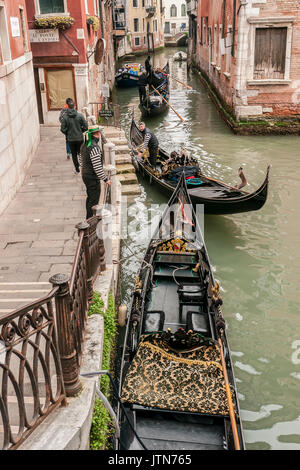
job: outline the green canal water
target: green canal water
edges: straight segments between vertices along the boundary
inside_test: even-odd
[[[239,183],[237,171],[241,165],[248,181],[246,189],[250,192],[259,186],[264,178],[267,166],[271,164],[269,193],[267,202],[261,210],[243,214],[223,216],[204,216],[204,235],[215,277],[222,285],[223,314],[227,322],[227,331],[232,354],[241,410],[246,446],[250,450],[300,450],[300,311],[299,307],[300,273],[299,229],[300,177],[299,137],[275,137],[237,136],[231,133],[217,112],[207,93],[194,72],[187,72],[186,64],[171,61],[176,49],[167,48],[155,55],[155,65],[163,66],[169,58],[171,75],[193,87],[192,92],[171,79],[170,103],[183,119],[183,123],[170,108],[164,116],[145,120],[147,126],[155,132],[163,149],[170,151],[185,147],[191,155],[198,156],[202,170],[207,174],[228,183]],[[151,237],[151,220],[157,219],[166,200],[159,192],[140,178],[142,192],[128,208],[124,234],[123,257],[130,256],[132,251],[137,254],[123,261],[122,284],[122,300],[129,305],[131,291],[139,264]],[[128,133],[133,110],[136,120],[140,119],[138,89],[120,89],[116,91],[116,100],[121,106],[122,125]],[[145,57],[139,57],[136,61],[144,62]]]

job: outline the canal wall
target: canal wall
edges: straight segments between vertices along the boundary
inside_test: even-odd
[[[292,117],[288,116],[284,117],[265,117],[254,116],[253,118],[243,119],[237,119],[233,109],[224,100],[214,85],[203,70],[193,60],[191,66],[201,82],[207,90],[209,95],[216,107],[220,115],[232,132],[238,135],[300,135],[300,117]]]

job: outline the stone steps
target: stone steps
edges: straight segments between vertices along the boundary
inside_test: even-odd
[[[122,174],[118,175],[118,178],[120,182],[123,186],[125,184],[127,185],[138,184],[138,180],[136,174],[134,173],[128,173],[126,174]]]
[[[117,174],[122,174],[127,173],[125,174],[131,173],[135,173],[135,170],[132,164],[130,163],[126,164],[117,164],[116,166],[117,170]]]
[[[52,286],[49,282],[0,282],[0,316],[5,315],[11,312],[15,309],[39,299],[47,294],[51,290]]]
[[[115,150],[115,154],[118,155],[123,154],[127,154],[129,153],[129,149],[128,144],[124,144],[126,145],[116,145]]]
[[[122,155],[116,156],[115,160],[117,168],[120,165],[124,164],[128,164],[132,162],[131,156],[128,154],[129,155],[124,154],[120,154]]]
[[[138,184],[123,184],[122,187],[122,195],[127,196],[135,196],[140,194],[141,192],[140,188]]]

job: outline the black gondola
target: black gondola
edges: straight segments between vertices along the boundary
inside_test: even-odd
[[[178,180],[178,176],[184,168],[189,175],[188,192],[193,205],[204,204],[204,212],[208,214],[232,214],[258,210],[263,207],[267,199],[270,167],[268,166],[265,178],[261,186],[255,191],[251,193],[233,187],[202,174],[197,161],[194,160],[189,166],[178,164],[174,172],[163,173],[167,161],[170,161],[170,154],[159,148],[159,156],[156,168],[154,169],[148,165],[145,161],[137,156],[138,148],[143,143],[143,138],[134,120],[132,120],[130,132],[130,143],[133,153],[132,157],[135,168],[164,194],[169,197],[173,192]]]
[[[168,76],[169,72],[169,64],[167,63],[161,72],[153,72],[148,80],[149,91],[144,101],[140,103],[139,108],[143,116],[147,117],[151,117],[156,116],[165,112],[168,108],[168,104],[165,102],[169,100],[169,80]],[[153,86],[158,92],[158,93],[151,87]]]
[[[183,173],[152,238],[137,276],[127,323],[121,365],[119,392],[121,399],[116,416],[120,425],[120,432],[115,441],[115,448],[119,450],[245,450],[244,441],[232,361],[220,305],[219,286],[214,279],[204,240],[188,195]]]

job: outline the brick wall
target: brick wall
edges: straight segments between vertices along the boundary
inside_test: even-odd
[[[224,0],[198,0],[196,51],[193,53],[190,39],[189,49],[194,62],[206,76],[237,118],[260,117],[286,118],[300,116],[300,0],[268,0],[254,1],[250,0],[245,4],[232,0],[226,0],[225,15],[223,9]],[[287,43],[284,79],[277,81],[265,79],[261,81],[255,80],[253,72],[254,68],[255,32],[257,27],[287,27]],[[234,2],[236,6],[236,15],[234,15]]]

